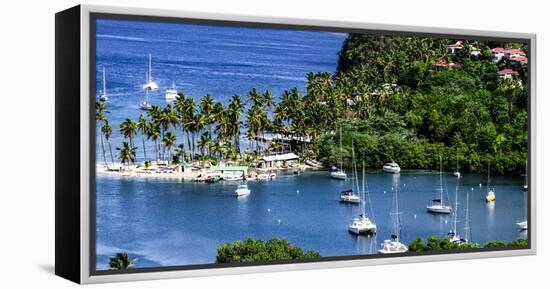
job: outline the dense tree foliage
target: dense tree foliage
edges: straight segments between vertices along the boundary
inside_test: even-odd
[[[271,239],[266,242],[249,238],[246,238],[245,240],[232,243],[226,243],[218,246],[217,250],[218,254],[216,258],[216,263],[236,263],[261,261],[280,260],[306,259],[319,258],[320,254],[314,251],[309,251],[305,252],[300,248],[292,245],[286,240],[278,238]]]
[[[138,259],[134,259],[130,260],[128,254],[124,252],[121,252],[109,258],[109,270],[125,270],[133,268],[138,261]]]
[[[425,242],[423,238],[417,238],[409,244],[409,251],[414,252],[448,250],[473,249],[482,248],[495,248],[518,247],[524,247],[528,246],[528,241],[524,238],[519,238],[515,240],[507,242],[508,241],[489,241],[482,246],[476,243],[452,243],[448,237],[440,238],[436,236],[431,236]]]

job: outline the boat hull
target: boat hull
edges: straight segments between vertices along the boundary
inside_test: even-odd
[[[331,175],[330,173],[331,178],[339,180],[345,180],[347,179],[347,175],[345,173],[341,172],[331,172]]]
[[[451,212],[451,208],[448,206],[427,206],[427,211],[431,213],[442,214],[450,214]]]
[[[387,173],[397,174],[400,173],[400,168],[387,167],[383,167],[383,171]]]

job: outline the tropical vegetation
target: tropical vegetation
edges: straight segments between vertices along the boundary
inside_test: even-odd
[[[225,243],[217,247],[217,252],[216,263],[238,263],[264,261],[279,260],[313,259],[321,257],[319,253],[315,251],[306,251],[289,243],[287,240],[279,238],[271,239],[265,242],[264,241],[250,238],[236,241],[232,243]]]
[[[109,270],[125,270],[133,268],[137,263],[139,259],[134,259],[130,260],[130,258],[128,254],[124,252],[120,252],[109,258]]]
[[[435,251],[444,250],[478,249],[479,248],[496,248],[519,247],[528,247],[528,240],[525,238],[519,238],[515,240],[507,242],[508,241],[497,241],[495,240],[489,241],[482,245],[476,243],[466,242],[451,242],[449,238],[445,237],[441,238],[436,236],[431,236],[424,241],[422,237],[417,238],[410,243],[408,247],[411,252]]]

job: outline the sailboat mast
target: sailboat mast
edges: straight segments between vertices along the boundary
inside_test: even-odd
[[[152,75],[151,71],[152,61],[152,57],[150,53],[149,55],[149,61],[148,76],[148,83],[152,81]]]
[[[454,214],[453,219],[453,233],[457,234],[457,227],[458,209],[458,194],[459,180],[457,177],[457,182],[455,190],[455,206],[453,214]]]
[[[442,164],[442,158],[440,154],[440,170],[439,174],[440,180],[440,184],[439,188],[440,192],[440,200],[442,207],[444,203],[443,196],[443,189],[442,172],[443,169]]]
[[[490,173],[491,165],[489,161],[488,166],[488,172],[487,187],[487,192],[491,191],[490,190]]]
[[[340,153],[340,170],[343,171],[343,164],[342,147],[342,131],[340,126],[339,131],[339,137]],[[353,147],[352,148],[353,150]]]
[[[394,197],[395,201],[395,205],[396,211],[395,211],[394,230],[394,234],[396,235],[397,239],[398,240],[399,240],[400,234],[400,227],[399,210],[398,193],[399,181],[397,180],[396,179]],[[397,178],[396,176],[393,177]]]
[[[106,79],[105,68],[103,65],[103,90],[102,95],[105,96],[106,96]]]
[[[470,223],[469,214],[469,192],[467,192],[466,199],[465,219],[465,224],[464,231],[465,229],[465,234],[464,238],[467,243],[470,239],[471,235],[470,226],[469,221]]]
[[[363,212],[362,210],[363,215],[366,215],[366,203],[365,188],[366,180],[365,165],[363,160],[362,167],[362,200]]]

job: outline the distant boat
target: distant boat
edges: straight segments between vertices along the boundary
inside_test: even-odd
[[[395,174],[394,179],[395,180],[394,187],[393,205],[395,212],[390,212],[390,216],[392,219],[392,230],[391,239],[385,240],[382,244],[382,248],[378,252],[382,254],[404,253],[408,251],[408,247],[400,242],[399,238],[401,229],[400,224],[400,220],[399,203],[398,198],[399,176]]]
[[[454,173],[452,174],[458,178],[462,177],[461,176],[461,174],[459,170],[459,161],[458,154],[457,152],[456,163],[456,169]]]
[[[342,146],[342,138],[341,127],[340,127],[339,131],[339,135],[340,143],[339,141],[340,149],[340,167],[338,168],[334,171],[330,173],[331,178],[341,180],[345,180],[347,179],[347,175],[343,169],[343,165]]]
[[[463,243],[468,243],[471,239],[471,231],[470,222],[469,203],[469,192],[467,192],[466,197],[465,215],[464,228],[463,226],[464,235],[462,239],[460,240],[462,244]]]
[[[323,167],[322,163],[319,162],[315,160],[307,159],[306,158],[305,163],[308,165],[313,167],[317,167],[318,168]]]
[[[165,99],[168,103],[169,102],[175,101],[178,96],[178,92],[175,86],[175,82],[174,81],[172,87],[166,90],[165,93]]]
[[[340,200],[341,202],[359,204],[361,201],[361,199],[359,195],[354,194],[352,189],[350,189],[348,190],[342,191],[340,194]]]
[[[448,234],[447,235],[449,239],[452,243],[460,243],[462,242],[460,236],[457,231],[458,213],[458,195],[459,181],[458,179],[456,184],[455,191],[455,201],[453,214],[452,218],[452,227]]]
[[[398,164],[393,161],[391,163],[387,163],[383,165],[383,171],[389,173],[393,173],[395,174],[400,173],[400,168]]]
[[[145,98],[146,99],[141,102],[140,103],[140,109],[148,111],[149,110],[153,107],[152,106],[149,102],[148,99],[148,90],[146,90],[145,93],[146,93]]]
[[[362,192],[362,196],[361,207],[362,211],[359,217],[353,219],[352,223],[348,227],[348,231],[356,235],[367,234],[367,235],[376,233],[376,224],[369,219],[366,212],[366,199],[365,195],[366,191],[366,177],[364,163],[363,164]],[[355,176],[357,176],[357,170],[356,166],[353,145],[352,143],[352,160],[353,158]],[[359,192],[359,186],[358,177],[355,178],[356,188]]]
[[[225,181],[241,181],[245,178],[244,177],[242,173],[224,173],[221,178]]]
[[[445,214],[450,214],[451,212],[451,207],[447,205],[445,205],[443,195],[443,185],[442,172],[443,170],[442,159],[440,155],[440,173],[439,171],[440,182],[438,190],[439,192],[439,198],[437,199],[432,200],[432,204],[428,205],[427,208],[428,212],[434,213]]]
[[[488,165],[488,172],[487,189],[487,193],[485,198],[486,202],[494,202],[496,199],[496,194],[495,189],[490,187],[490,162]]]
[[[106,80],[105,67],[103,67],[103,86],[101,95],[99,96],[99,100],[103,102],[107,101],[108,99],[106,91]]]
[[[245,196],[250,194],[250,188],[249,190],[246,184],[244,185],[239,185],[235,192],[238,198],[240,196]]]
[[[523,231],[524,230],[528,230],[528,221],[524,221],[516,223],[517,227],[521,230]]]
[[[147,82],[143,85],[143,89],[146,90],[158,90],[158,84],[152,80],[152,57],[150,53],[149,55],[149,63],[147,76],[146,81]]]
[[[262,174],[258,174],[257,177],[258,180],[272,180],[276,178],[276,174],[274,173],[260,173]]]

